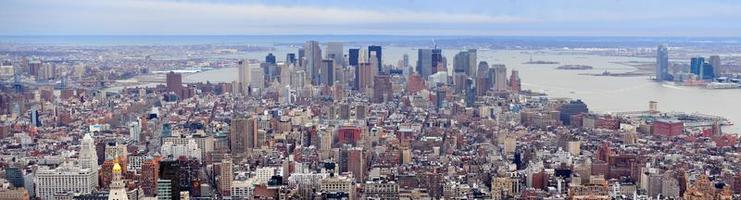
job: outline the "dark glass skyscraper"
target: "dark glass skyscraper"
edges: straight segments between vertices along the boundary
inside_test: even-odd
[[[383,64],[382,59],[382,47],[380,46],[370,45],[372,46],[368,46],[368,53],[369,59],[372,54],[374,54],[371,52],[375,52],[376,57],[378,62],[377,65],[377,69],[379,73],[380,71],[381,73]]]
[[[276,64],[276,57],[271,53],[269,53],[265,58],[265,62],[269,64]]]
[[[705,61],[704,57],[693,57],[695,58],[691,58],[690,69],[690,73],[697,75],[698,79],[706,80],[715,78],[715,75],[714,66],[713,66]]]
[[[294,53],[288,53],[286,56],[286,64],[295,64],[296,62],[296,54]]]
[[[359,50],[361,49],[351,49],[353,48],[349,49],[348,58],[348,65],[353,66],[358,66],[359,60]]]

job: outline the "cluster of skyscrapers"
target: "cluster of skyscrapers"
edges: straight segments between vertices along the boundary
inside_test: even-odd
[[[682,70],[673,70],[674,73],[670,72],[671,64],[669,60],[669,51],[667,45],[661,45],[657,47],[655,80],[660,81],[674,81],[697,80],[702,80],[710,82],[714,81],[715,78],[719,77],[720,73],[721,61],[720,56],[716,55],[710,56],[707,62],[703,56],[691,57],[689,69],[687,73],[677,72]],[[684,76],[689,74],[689,77]]]

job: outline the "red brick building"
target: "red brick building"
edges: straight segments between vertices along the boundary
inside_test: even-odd
[[[661,120],[656,120],[653,125],[653,132],[655,135],[668,136],[676,136],[682,134],[683,128],[684,130],[684,123],[678,120],[671,120],[659,119]]]

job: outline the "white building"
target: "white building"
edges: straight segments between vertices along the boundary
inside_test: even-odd
[[[96,150],[95,148],[94,139],[89,135],[91,134],[85,134],[81,142],[80,150],[78,160],[79,163],[82,168],[86,168],[91,169],[94,171],[98,171],[97,156]]]
[[[135,142],[137,143],[140,141],[141,131],[142,133],[142,128],[141,124],[139,120],[129,123],[129,129],[130,139]]]
[[[128,200],[128,194],[126,190],[125,184],[122,178],[122,168],[117,161],[116,161],[112,169],[112,173],[113,175],[112,180],[110,184],[110,188],[108,198],[108,200]]]
[[[190,139],[186,145],[178,144],[174,144],[168,141],[163,143],[160,150],[160,154],[165,157],[170,156],[177,158],[184,156],[188,158],[194,158],[201,161],[202,157],[201,156],[201,150],[193,139]]]
[[[245,181],[233,181],[231,187],[231,198],[234,199],[250,199],[252,196],[252,192],[254,188],[253,183],[250,181],[243,180]]]
[[[53,199],[54,194],[62,192],[73,192],[81,194],[89,194],[97,187],[98,173],[88,168],[82,168],[71,163],[66,162],[55,169],[50,169],[47,167],[42,167],[37,170],[35,179],[36,187],[36,196],[45,199]]]

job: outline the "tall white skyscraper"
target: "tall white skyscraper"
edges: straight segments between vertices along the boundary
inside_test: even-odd
[[[239,62],[238,71],[238,79],[237,81],[239,85],[239,91],[245,94],[247,93],[247,89],[250,83],[251,74],[250,65],[247,60],[243,60]]]
[[[95,175],[97,177],[99,167],[97,161],[98,159],[95,147],[95,142],[91,135],[88,132],[83,138],[81,142],[80,152],[79,153],[78,162],[81,168],[86,169],[90,169]],[[98,185],[98,180],[97,178],[93,181],[95,185]]]

